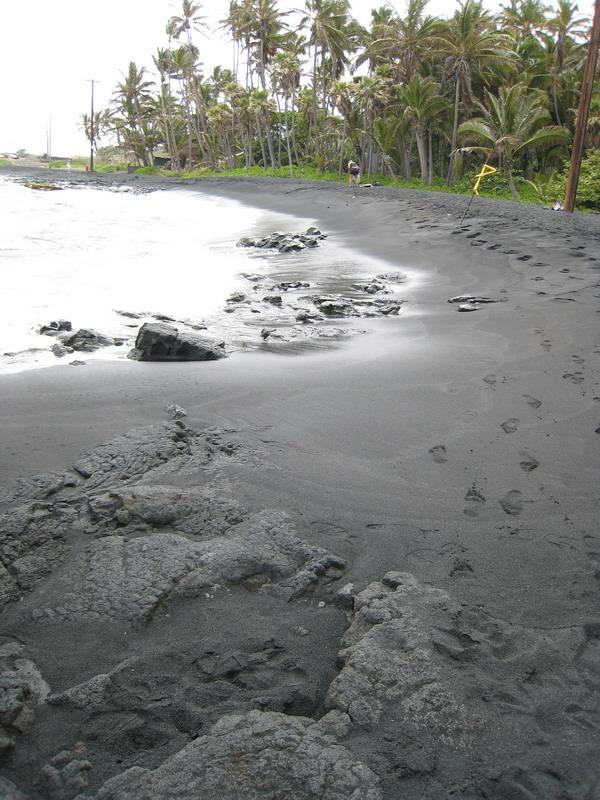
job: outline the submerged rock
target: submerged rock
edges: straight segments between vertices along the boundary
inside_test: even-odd
[[[227,356],[223,343],[220,343],[191,331],[181,330],[173,326],[162,323],[146,323],[139,329],[134,348],[128,355],[129,358],[142,361],[203,361],[216,360]]]

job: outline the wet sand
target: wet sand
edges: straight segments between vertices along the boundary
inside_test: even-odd
[[[445,591],[457,607],[470,614],[473,649],[444,650],[450,675],[458,659],[463,665],[461,690],[473,705],[507,722],[507,728],[476,736],[462,767],[449,767],[431,729],[420,743],[438,749],[424,768],[411,750],[408,767],[394,769],[394,747],[386,745],[387,722],[374,732],[350,735],[348,748],[379,776],[384,799],[450,796],[506,798],[597,798],[599,773],[593,757],[599,742],[600,641],[598,516],[600,476],[600,222],[596,216],[565,214],[476,198],[462,228],[457,227],[467,199],[439,194],[282,181],[206,179],[185,185],[266,208],[315,219],[323,231],[357,251],[386,260],[391,271],[414,270],[421,279],[401,296],[408,302],[397,319],[376,320],[373,332],[326,349],[290,356],[267,351],[235,354],[222,362],[181,364],[95,363],[80,367],[61,366],[1,378],[0,417],[3,439],[0,484],[9,489],[23,476],[70,467],[81,452],[137,427],[168,421],[165,407],[174,402],[187,410],[186,425],[194,430],[216,429],[233,447],[211,478],[232,487],[237,501],[251,510],[280,509],[288,515],[302,540],[340,556],[348,564],[336,588],[351,581],[357,593],[392,569],[412,575],[423,585]],[[54,632],[61,654],[49,653],[40,626],[26,625],[9,605],[5,618],[9,638],[15,631],[55,692],[96,674],[93,637],[75,656],[68,647],[73,627]],[[310,626],[316,638],[302,651],[303,671],[318,673],[311,717],[319,718],[325,686],[337,672],[335,653],[346,624],[328,588],[288,605],[282,615],[315,614],[319,601],[327,604],[322,616]],[[39,712],[42,733],[11,755],[7,775],[35,797],[51,796],[32,786],[26,772],[49,757],[48,741],[57,724]],[[228,620],[219,642],[239,646],[242,601],[215,598],[212,612]],[[147,742],[125,763],[155,766],[186,742],[186,738],[155,746]],[[110,670],[124,659],[122,637],[107,632],[101,667]],[[462,314],[447,299],[462,294],[487,296],[499,301]],[[62,721],[61,749],[85,736],[85,725]],[[156,652],[163,636],[159,622],[144,629],[139,646]],[[118,768],[104,763],[89,773],[94,790]],[[124,176],[115,180],[170,188],[179,182]],[[248,626],[256,633],[269,615],[265,609],[249,612]],[[189,637],[190,618],[183,616],[175,639]],[[287,648],[294,637],[278,631]]]

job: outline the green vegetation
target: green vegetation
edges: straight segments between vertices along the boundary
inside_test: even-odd
[[[94,144],[109,138],[120,162],[138,164],[145,174],[174,174],[192,177],[214,174],[287,176],[339,180],[350,157],[361,162],[364,180],[408,186],[470,190],[472,176],[484,162],[496,166],[500,172],[482,183],[481,194],[538,202],[552,202],[563,184],[564,161],[568,158],[585,52],[584,34],[588,26],[571,0],[559,0],[553,9],[538,0],[509,0],[496,15],[485,10],[480,0],[461,0],[448,20],[426,14],[427,0],[409,0],[404,17],[388,6],[373,9],[370,27],[364,28],[352,16],[349,0],[305,0],[304,11],[282,12],[274,0],[231,0],[222,26],[234,44],[231,68],[220,66],[207,75],[201,69],[201,37],[204,27],[200,2],[182,0],[181,10],[167,21],[166,40],[152,55],[154,74],[132,62],[115,88],[110,106],[94,113]],[[595,97],[589,128],[590,157],[600,143],[600,97]],[[600,209],[594,190],[592,158],[588,188],[580,198],[580,205]],[[83,115],[83,128],[91,136],[90,119]]]

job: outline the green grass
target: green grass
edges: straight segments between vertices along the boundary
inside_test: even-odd
[[[469,196],[472,192],[472,187],[475,182],[475,171],[459,178],[450,188],[443,178],[436,178],[430,186],[418,179],[404,180],[380,174],[363,175],[362,183],[378,183],[383,186],[389,186],[426,191],[435,191]],[[248,168],[238,168],[226,170],[197,169],[177,172],[172,172],[159,168],[141,168],[136,174],[156,174],[190,179],[208,177],[238,177],[259,178],[263,177],[289,179],[291,174],[288,166],[276,170],[255,166]],[[556,199],[564,196],[564,178],[559,176],[537,188],[530,182],[519,176],[515,176],[515,181],[522,202],[531,204],[549,206]],[[500,172],[482,181],[479,191],[479,196],[505,200],[513,199],[505,176]],[[292,177],[298,179],[343,183],[347,184],[347,175],[340,176],[338,172],[321,172],[313,167],[294,167]]]
[[[97,172],[105,174],[110,173],[125,171],[126,173],[128,165],[125,163],[111,163],[107,164],[95,164],[93,169]]]

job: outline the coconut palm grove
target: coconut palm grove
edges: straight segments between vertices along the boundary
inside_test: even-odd
[[[255,174],[340,179],[350,158],[360,162],[365,180],[468,192],[475,175],[486,162],[498,170],[480,189],[494,196],[548,203],[563,194],[587,47],[589,23],[570,0],[551,6],[537,0],[512,0],[492,14],[477,0],[463,0],[446,19],[428,14],[426,0],[410,0],[403,16],[388,4],[372,10],[368,28],[353,18],[349,0],[307,0],[303,9],[287,12],[274,0],[232,0],[220,27],[231,38],[231,50],[223,55],[227,62],[206,73],[202,63],[202,40],[209,34],[200,3],[183,0],[179,13],[165,20],[165,35],[145,66],[130,62],[114,91],[109,107],[94,112],[93,132],[89,115],[83,115],[83,125],[100,159],[137,165],[145,172]],[[578,198],[579,208],[600,208],[600,94],[592,99]]]

